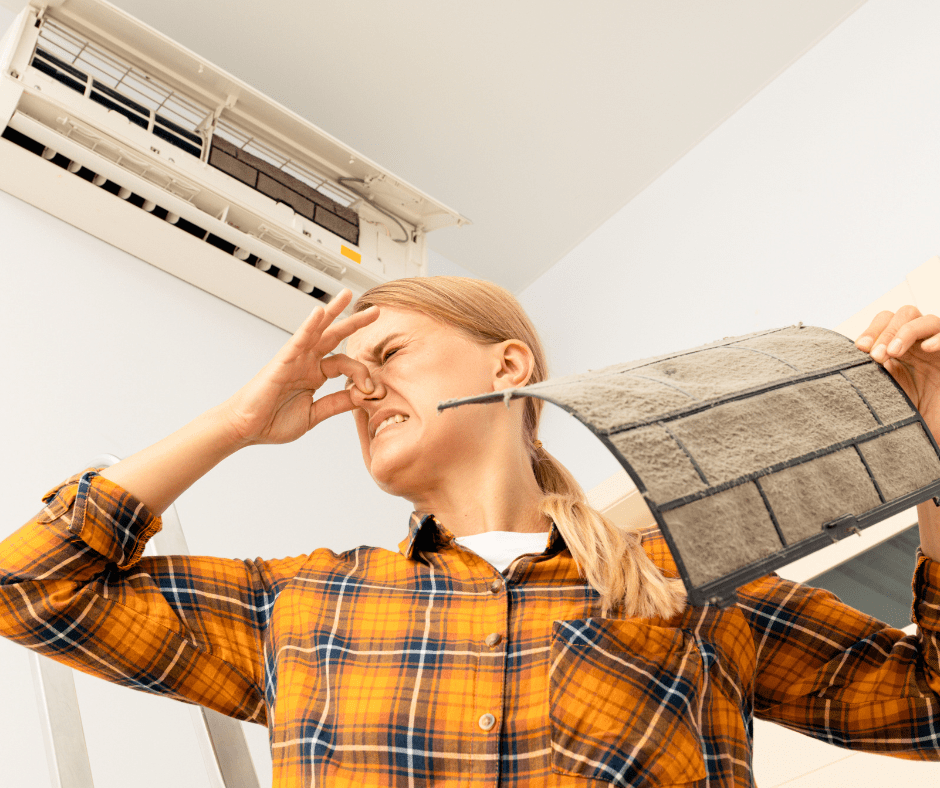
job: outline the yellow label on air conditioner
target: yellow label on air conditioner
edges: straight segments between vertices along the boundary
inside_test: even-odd
[[[361,261],[362,257],[361,254],[356,252],[345,245],[341,245],[341,253],[355,262],[361,265]]]

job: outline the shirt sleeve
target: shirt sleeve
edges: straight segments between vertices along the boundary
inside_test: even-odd
[[[917,624],[916,634],[908,635],[841,603],[832,593],[769,576],[739,590],[739,606],[751,625],[757,658],[754,698],[756,715],[839,746],[915,759],[940,760],[940,564],[919,554],[914,577],[913,621]]]
[[[0,635],[71,666],[117,684],[202,705],[239,719],[266,724],[263,665],[265,631],[279,590],[298,573],[306,557],[274,561],[247,561],[187,556],[141,557],[148,539],[161,528],[161,520],[121,487],[92,470],[76,475],[45,495],[46,508],[0,544]]]

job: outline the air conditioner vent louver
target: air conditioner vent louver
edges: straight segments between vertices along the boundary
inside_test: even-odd
[[[462,217],[285,108],[103,0],[69,0],[63,4],[29,0],[0,45],[0,188],[166,271],[287,330],[295,330],[311,310],[310,296],[327,301],[347,286],[356,295],[389,279],[427,274],[427,231],[467,223]]]

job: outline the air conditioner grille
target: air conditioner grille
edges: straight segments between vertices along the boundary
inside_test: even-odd
[[[202,146],[202,137],[198,134],[190,132],[169,120],[157,114],[155,120],[154,133],[161,134],[160,126],[165,127],[165,129],[182,137],[191,141],[198,146]]]
[[[197,129],[212,113],[208,107],[174,90],[115,55],[58,23],[48,20],[43,24],[31,65],[72,89],[87,96],[92,100],[127,117],[134,124],[148,129],[165,141],[197,157],[201,156],[204,139]],[[89,77],[93,85],[89,92]]]
[[[202,157],[205,137],[197,131],[212,114],[209,109],[177,93],[124,60],[57,22],[47,20],[40,31],[32,63],[39,70],[98,104],[127,118],[130,122],[196,157]],[[219,119],[213,141],[208,163],[275,200],[287,204],[297,213],[354,245],[359,245],[359,215],[349,206],[358,198],[282,152],[259,140],[225,119]]]
[[[78,92],[84,94],[87,86],[87,76],[82,72],[41,49],[37,48],[32,65],[39,70]]]
[[[107,87],[97,80],[94,80],[90,96],[91,100],[119,113],[136,125],[146,129],[150,124],[150,112],[143,106],[123,96],[116,91]]]

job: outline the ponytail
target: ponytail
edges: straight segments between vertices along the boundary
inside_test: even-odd
[[[643,549],[638,531],[620,529],[590,505],[583,490],[567,469],[542,447],[540,441],[535,441],[533,448],[533,468],[538,484],[545,494],[539,510],[554,522],[585,579],[600,595],[604,616],[616,610],[624,617],[648,618],[657,616],[668,619],[679,613],[687,602],[682,580],[666,578]]]

